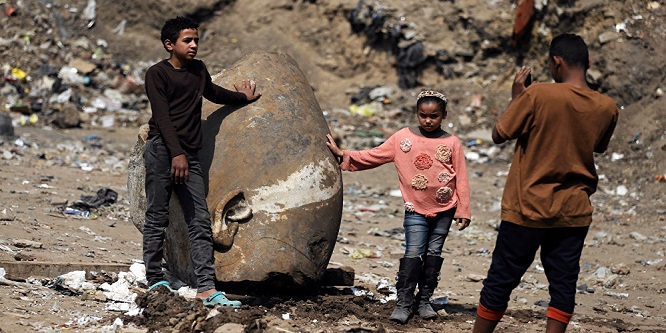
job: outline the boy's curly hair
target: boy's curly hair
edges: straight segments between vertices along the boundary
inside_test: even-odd
[[[161,30],[161,39],[163,46],[166,39],[174,43],[176,42],[181,31],[185,29],[198,29],[200,24],[190,18],[178,16],[178,17],[171,19],[167,20]]]

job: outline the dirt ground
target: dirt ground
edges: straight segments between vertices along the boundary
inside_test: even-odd
[[[576,312],[568,332],[666,332],[662,325],[666,320],[666,206],[665,199],[666,111],[663,105],[666,5],[661,1],[555,1],[536,13],[533,27],[517,48],[510,45],[515,4],[510,1],[365,1],[410,28],[424,41],[427,58],[418,71],[419,86],[403,90],[398,88],[397,62],[383,29],[353,33],[348,20],[358,1],[198,1],[195,7],[187,1],[97,1],[97,18],[89,30],[80,14],[88,1],[23,1],[17,15],[0,19],[11,40],[21,40],[33,30],[33,46],[51,42],[44,48],[0,41],[1,63],[36,71],[42,63],[61,67],[71,59],[90,57],[89,50],[76,47],[72,41],[83,36],[93,41],[101,37],[109,43],[99,67],[110,72],[123,63],[140,68],[139,62],[152,62],[165,56],[157,37],[166,13],[196,16],[203,23],[200,55],[213,74],[255,49],[288,52],[298,63],[312,85],[333,132],[348,148],[369,148],[397,129],[415,121],[410,113],[414,94],[425,87],[445,91],[450,100],[448,128],[466,142],[472,201],[473,224],[463,232],[452,230],[446,242],[441,280],[434,296],[441,317],[427,321],[416,317],[404,326],[386,321],[395,302],[383,302],[389,293],[378,284],[393,283],[403,249],[401,198],[390,194],[398,188],[396,171],[389,165],[360,173],[343,173],[345,200],[339,237],[329,267],[349,266],[355,270],[354,287],[323,287],[305,295],[266,294],[232,295],[244,301],[241,310],[209,309],[182,297],[164,293],[147,293],[139,283],[131,286],[143,314],[131,316],[109,309],[109,302],[51,287],[54,276],[23,280],[0,279],[0,332],[423,332],[470,332],[479,294],[490,260],[499,219],[499,202],[513,147],[511,142],[495,147],[483,139],[508,101],[512,74],[518,65],[533,65],[536,81],[549,81],[545,60],[549,38],[560,32],[580,33],[590,46],[593,74],[589,79],[595,88],[613,97],[621,108],[620,122],[608,152],[596,157],[601,177],[598,192],[591,197],[596,213],[582,256]],[[17,262],[132,264],[141,258],[141,233],[128,221],[127,164],[140,121],[109,127],[83,123],[80,128],[62,129],[44,124],[15,127],[15,138],[0,138],[0,262]],[[547,280],[537,259],[515,292],[498,332],[544,332],[545,311],[548,300]],[[390,86],[394,91],[380,113],[369,117],[349,113],[350,98],[363,87]],[[62,207],[104,188],[114,189],[119,196],[115,204],[94,211],[90,218],[63,213]],[[71,37],[57,37],[58,28],[47,29],[56,16]],[[89,279],[97,284],[114,281],[116,274]],[[127,20],[124,35],[113,31],[123,19]],[[144,119],[148,109],[141,109],[136,119]],[[80,96],[92,93],[81,87]],[[441,49],[450,57],[442,60]],[[0,2],[6,8],[15,2]]]

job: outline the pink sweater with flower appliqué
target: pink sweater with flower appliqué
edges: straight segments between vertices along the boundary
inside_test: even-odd
[[[470,197],[470,192],[463,148],[459,139],[454,135],[438,138],[428,138],[413,134],[409,128],[403,128],[394,134],[380,146],[368,150],[356,151],[345,150],[341,167],[344,171],[354,171],[370,169],[390,162],[394,163],[399,177],[400,187],[406,211],[415,212],[430,217],[457,206],[454,218],[471,218]]]

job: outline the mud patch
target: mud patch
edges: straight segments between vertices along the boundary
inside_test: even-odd
[[[212,332],[226,324],[232,323],[242,325],[245,332],[271,332],[276,330],[301,331],[333,330],[343,332],[407,332],[425,328],[431,331],[440,331],[444,329],[460,328],[473,314],[475,309],[469,305],[447,305],[445,310],[448,314],[435,320],[424,320],[418,317],[412,318],[408,324],[400,325],[387,321],[394,307],[394,302],[385,303],[352,294],[350,289],[327,288],[318,290],[312,294],[295,296],[291,295],[270,296],[256,295],[242,298],[244,305],[237,309],[218,307],[214,309],[207,309],[202,303],[173,294],[164,289],[142,294],[137,298],[137,304],[144,309],[141,316],[123,316],[124,323],[146,328],[151,332],[155,331],[204,332]]]

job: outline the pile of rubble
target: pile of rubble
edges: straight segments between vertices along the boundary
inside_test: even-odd
[[[11,121],[13,126],[51,126],[59,128],[135,126],[145,122],[147,102],[142,85],[143,73],[150,63],[138,62],[130,64],[107,52],[108,43],[103,39],[92,39],[86,36],[86,30],[94,24],[95,14],[95,2],[90,0],[85,8],[78,9],[74,6],[19,1],[15,6],[4,3],[6,16],[1,18],[5,38],[0,38],[0,50],[3,60],[0,64],[0,73],[3,79],[0,83],[0,105],[4,123]],[[9,112],[10,120],[5,112]]]

